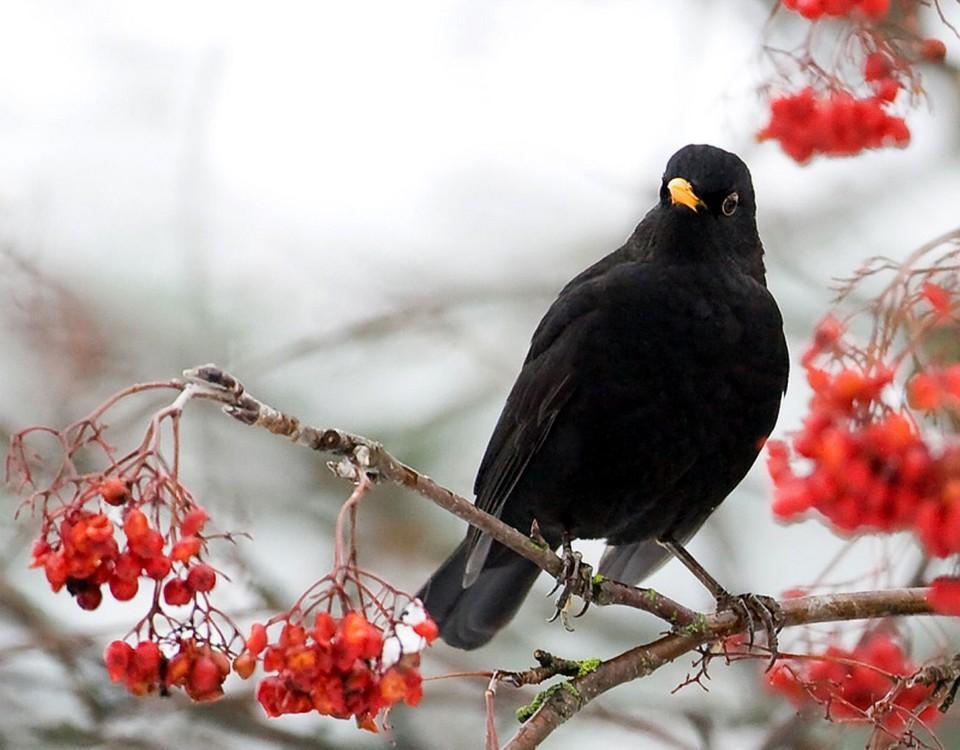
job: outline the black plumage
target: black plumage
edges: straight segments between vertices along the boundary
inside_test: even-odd
[[[476,505],[526,533],[534,520],[552,547],[564,538],[607,538],[609,546],[599,572],[627,583],[639,582],[669,556],[657,539],[688,540],[747,473],[775,422],[787,380],[788,360],[779,308],[766,287],[762,245],[756,228],[754,192],[748,168],[736,155],[708,145],[690,145],[677,152],[667,163],[658,200],[623,246],[578,275],[564,287],[534,332],[529,352],[487,447],[475,481]],[[533,564],[473,530],[419,592],[448,644],[471,649],[486,643],[514,615],[540,571]]]

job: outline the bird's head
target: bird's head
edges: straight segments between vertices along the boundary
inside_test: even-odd
[[[709,244],[728,249],[738,255],[749,257],[763,253],[757,234],[755,215],[756,209],[753,186],[749,170],[742,160],[733,153],[708,145],[688,145],[676,152],[668,161],[661,184],[659,210],[669,217],[667,221],[681,237],[697,237],[696,245],[701,246],[706,239]]]

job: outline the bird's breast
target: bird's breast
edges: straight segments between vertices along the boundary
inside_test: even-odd
[[[580,382],[597,413],[611,412],[610,418],[631,419],[631,414],[644,415],[647,420],[671,420],[690,423],[692,428],[706,435],[720,426],[742,421],[745,432],[763,429],[775,418],[787,367],[780,314],[769,292],[753,280],[734,274],[708,271],[664,274],[657,285],[612,290],[581,363],[584,370]]]

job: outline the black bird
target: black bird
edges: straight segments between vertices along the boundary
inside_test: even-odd
[[[633,585],[675,554],[692,569],[696,564],[681,547],[746,475],[775,423],[788,377],[788,357],[779,308],[766,286],[762,245],[756,228],[754,191],[748,167],[735,154],[707,145],[687,145],[669,159],[660,187],[660,198],[623,246],[579,274],[563,288],[533,334],[530,349],[494,430],[478,472],[474,488],[477,506],[527,534],[535,519],[544,538],[554,548],[574,538],[606,538],[609,544],[598,569],[603,575]],[[535,565],[474,529],[418,593],[447,643],[466,650],[482,646],[514,616],[540,571]],[[726,593],[713,581],[718,599]]]

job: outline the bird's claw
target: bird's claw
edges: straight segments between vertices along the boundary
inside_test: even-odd
[[[554,586],[547,596],[552,596],[557,590],[561,589],[555,605],[555,612],[548,622],[553,622],[560,618],[564,628],[569,632],[575,630],[570,626],[568,610],[570,600],[573,595],[579,596],[584,602],[583,608],[573,617],[581,617],[588,609],[592,600],[592,569],[590,565],[583,562],[581,553],[574,551],[569,540],[565,538],[562,547],[562,558],[563,566]]]
[[[784,624],[784,617],[782,609],[776,600],[768,596],[747,593],[735,596],[728,594],[717,599],[717,611],[728,610],[736,614],[741,623],[745,626],[748,638],[748,649],[753,650],[756,632],[759,628],[765,631],[768,648],[770,652],[770,659],[767,669],[771,669],[778,657],[778,635]]]

